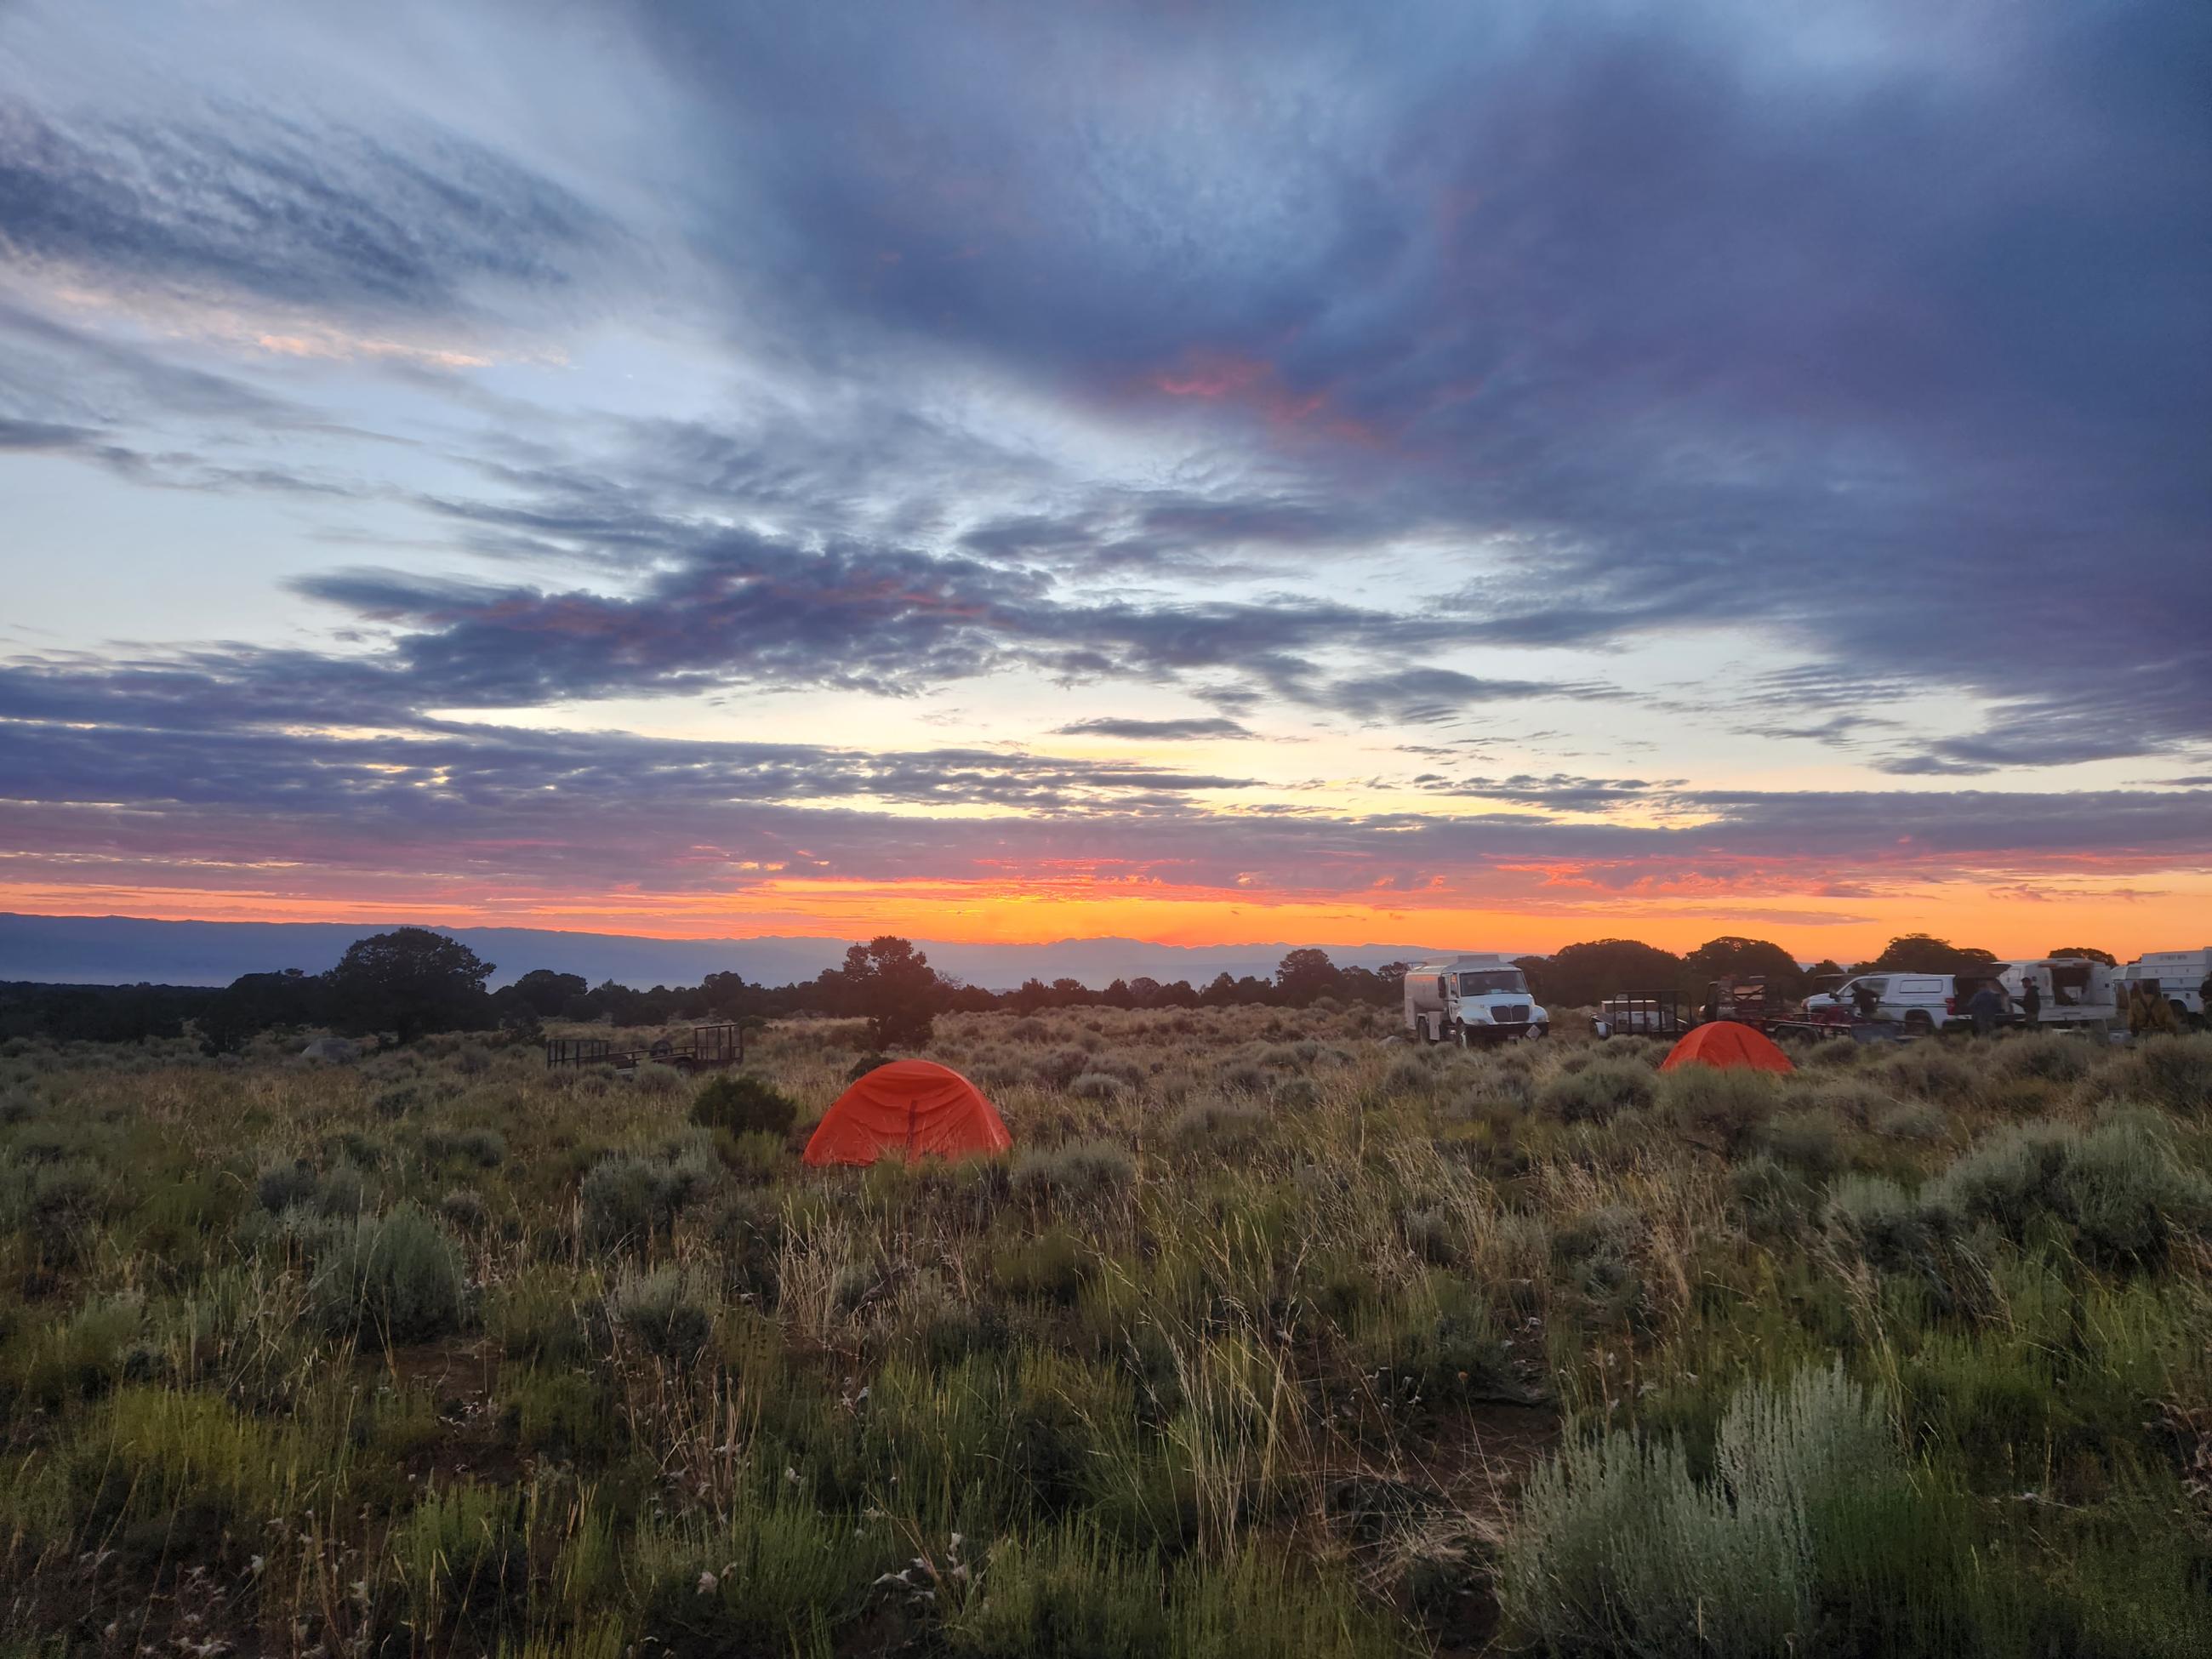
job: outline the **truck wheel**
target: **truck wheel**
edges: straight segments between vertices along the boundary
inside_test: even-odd
[[[1907,1012],[1903,1022],[1904,1029],[1908,1036],[1923,1037],[1930,1035],[1934,1028],[1930,1016],[1923,1011],[1913,1010]]]

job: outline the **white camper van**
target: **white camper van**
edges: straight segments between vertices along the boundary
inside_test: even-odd
[[[2022,1010],[2024,995],[2030,983],[2036,985],[2039,994],[2039,1025],[2106,1024],[2118,1017],[2116,992],[2117,969],[2087,958],[2044,958],[2010,962],[2002,964],[1998,981],[2016,1011]]]
[[[1425,1042],[1455,1042],[1462,1045],[1542,1036],[1549,1031],[1548,1012],[1534,1004],[1523,974],[1507,956],[1492,953],[1464,954],[1415,966],[1408,969],[1404,979],[1405,1021],[1408,1033]]]
[[[2139,959],[2116,970],[2114,978],[2126,983],[2154,986],[2179,1017],[2205,1014],[2202,988],[2208,973],[2212,973],[2212,945],[2189,950],[2145,952]]]

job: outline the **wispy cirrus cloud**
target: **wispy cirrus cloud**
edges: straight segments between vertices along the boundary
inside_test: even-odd
[[[1054,728],[1056,735],[1103,737],[1138,741],[1174,742],[1202,739],[1249,739],[1258,735],[1240,722],[1225,717],[1197,717],[1156,719],[1106,716],[1092,716]]]

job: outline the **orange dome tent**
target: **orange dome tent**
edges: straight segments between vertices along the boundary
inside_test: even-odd
[[[1734,1021],[1713,1021],[1698,1025],[1680,1038],[1658,1069],[1664,1073],[1688,1064],[1701,1064],[1723,1068],[1752,1068],[1784,1073],[1795,1071],[1793,1062],[1768,1037],[1753,1027]]]
[[[807,1165],[871,1164],[887,1153],[910,1161],[919,1157],[996,1153],[1009,1149],[1012,1139],[1000,1115],[972,1083],[951,1068],[928,1060],[900,1060],[881,1066],[860,1077],[831,1105],[806,1145],[803,1159]]]

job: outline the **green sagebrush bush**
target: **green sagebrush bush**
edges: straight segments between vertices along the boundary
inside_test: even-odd
[[[314,1168],[303,1158],[273,1162],[264,1167],[256,1178],[255,1199],[266,1212],[277,1215],[294,1206],[309,1204],[318,1193],[319,1180]]]
[[[765,1307],[774,1307],[780,1291],[781,1258],[787,1231],[781,1206],[774,1198],[759,1193],[741,1191],[733,1194],[714,1212],[708,1228],[715,1245],[727,1295]]]
[[[1405,1097],[1425,1095],[1436,1085],[1436,1076],[1430,1067],[1408,1054],[1395,1061],[1382,1079],[1381,1091],[1386,1097]]]
[[[1730,1194],[1748,1230],[1759,1237],[1771,1237],[1794,1234],[1813,1216],[1818,1200],[1814,1188],[1800,1169],[1790,1167],[1763,1152],[1733,1166],[1730,1171]]]
[[[1117,1144],[1102,1139],[1083,1139],[1048,1148],[1025,1147],[1017,1153],[1010,1173],[1011,1189],[1016,1197],[1065,1203],[1101,1202],[1124,1195],[1134,1182],[1135,1164],[1129,1150]]]
[[[1955,1053],[1935,1041],[1924,1040],[1903,1046],[1887,1057],[1878,1073],[1891,1085],[1927,1099],[1958,1099],[1972,1092],[1978,1079],[1976,1069]]]
[[[2179,1115],[2196,1117],[2212,1113],[2212,1032],[2182,1036],[2154,1036],[2138,1040],[2121,1060],[2094,1075],[2084,1086],[2095,1098],[2132,1101],[2164,1109]]]
[[[1640,1439],[1619,1430],[1572,1441],[1533,1474],[1503,1553],[1499,1589],[1508,1619],[1531,1644],[1550,1654],[1715,1655],[1754,1659],[1809,1649],[1822,1602],[1822,1582],[1862,1567],[1869,1553],[1853,1534],[1881,1501],[1910,1508],[1911,1492],[1893,1435],[1875,1402],[1838,1367],[1802,1371],[1784,1389],[1755,1382],[1739,1391],[1719,1423],[1712,1480],[1695,1480],[1678,1443]]]
[[[1544,1085],[1536,1097],[1537,1108],[1547,1115],[1569,1122],[1607,1122],[1621,1110],[1650,1109],[1656,1098],[1658,1076],[1650,1066],[1624,1059],[1600,1059],[1577,1070],[1560,1073]]]
[[[1990,1069],[1998,1077],[2066,1084],[2077,1083],[2095,1069],[2100,1055],[2087,1041],[2056,1033],[2044,1033],[2011,1038],[1999,1044],[1990,1061]]]
[[[1253,1107],[1218,1097],[1198,1101],[1186,1107],[1169,1125],[1169,1138],[1180,1148],[1189,1151],[1204,1151],[1226,1156],[1245,1152],[1261,1138],[1268,1120],[1264,1113]]]
[[[637,1093],[649,1097],[672,1096],[681,1091],[687,1080],[684,1073],[673,1066],[658,1063],[647,1063],[635,1067],[629,1076],[630,1085]]]
[[[646,1273],[625,1273],[611,1296],[609,1312],[613,1323],[631,1335],[649,1352],[663,1358],[684,1362],[696,1358],[712,1335],[715,1304],[706,1285],[691,1273],[676,1267],[662,1267]]]
[[[315,1265],[309,1297],[320,1322],[328,1329],[386,1344],[428,1341],[457,1332],[466,1321],[468,1286],[459,1249],[438,1224],[417,1206],[404,1202],[381,1216],[318,1223],[309,1247]]]
[[[1073,1305],[1085,1284],[1097,1271],[1095,1255],[1077,1235],[1058,1226],[995,1249],[990,1257],[992,1281],[1015,1298]]]
[[[424,1133],[423,1151],[434,1159],[457,1158],[481,1169],[496,1168],[507,1157],[506,1138],[495,1128],[476,1127],[462,1129],[435,1129]]]
[[[1764,1072],[1692,1064],[1660,1076],[1656,1096],[1659,1109],[1686,1136],[1731,1156],[1743,1151],[1774,1109],[1780,1093],[1773,1077]]]
[[[595,1249],[641,1248],[669,1233],[678,1213],[712,1190],[720,1178],[717,1163],[708,1146],[696,1145],[678,1145],[657,1157],[635,1154],[614,1154],[602,1159],[585,1176],[580,1191],[583,1242]]]
[[[1914,1195],[1887,1177],[1844,1176],[1831,1189],[1826,1212],[1831,1227],[1869,1264],[1889,1270],[1917,1269],[1939,1277],[1936,1251],[1967,1228],[1982,1225],[2021,1244],[2040,1224],[2063,1224],[2086,1257],[2112,1267],[2149,1267],[2163,1261],[2176,1237],[2212,1231],[2212,1182],[2179,1163],[2154,1120],[2130,1115],[2112,1119],[2085,1133],[2064,1124],[2045,1122],[2005,1128],[1964,1154]]]
[[[1834,1172],[1841,1160],[1844,1127],[1834,1114],[1824,1107],[1816,1106],[1776,1115],[1757,1131],[1756,1139],[1765,1152],[1781,1162],[1794,1166],[1818,1177]]]
[[[727,1131],[732,1134],[763,1133],[781,1136],[787,1133],[798,1118],[798,1103],[763,1080],[746,1073],[718,1076],[702,1087],[694,1097],[690,1109],[690,1121],[705,1129]]]
[[[2005,1129],[1960,1157],[1934,1184],[1933,1197],[1972,1219],[1993,1224],[2016,1240],[2024,1238],[2032,1223],[2048,1214],[2071,1226],[2087,1253],[2106,1261],[2148,1263],[2162,1259],[2173,1237],[2212,1228],[2212,1182],[2179,1164],[2156,1120],[2133,1114],[2109,1120],[2085,1133],[2061,1123],[2041,1123]]]
[[[1936,1198],[1925,1203],[1886,1176],[1846,1175],[1834,1182],[1826,1197],[1826,1218],[1832,1233],[1871,1266],[1888,1271],[1920,1273],[1939,1286],[1946,1285],[1938,1249],[1958,1232],[1961,1221],[1956,1211]]]
[[[1861,1127],[1869,1127],[1878,1115],[1899,1103],[1897,1098],[1868,1078],[1854,1074],[1822,1076],[1803,1080],[1788,1092],[1796,1103],[1806,1109],[1819,1109],[1833,1114],[1842,1122]]]
[[[1941,1109],[1925,1101],[1896,1102],[1872,1114],[1868,1125],[1876,1135],[1891,1139],[1923,1142],[1938,1140],[1949,1132],[1948,1118]]]

